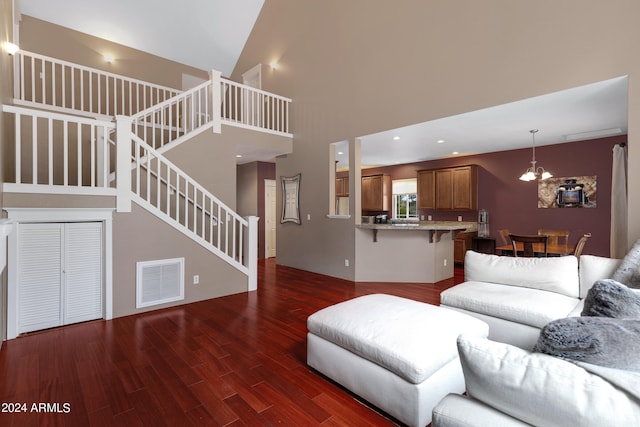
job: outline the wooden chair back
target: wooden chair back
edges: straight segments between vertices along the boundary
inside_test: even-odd
[[[536,256],[536,253],[541,254],[546,258],[548,253],[547,251],[549,235],[519,235],[509,234],[509,237],[511,240],[514,256],[517,257],[518,253],[517,243],[522,243],[523,247],[522,255],[525,257],[532,257]],[[543,250],[534,250],[534,244],[542,244]]]
[[[560,244],[567,245],[568,243],[570,231],[568,230],[541,229],[538,229],[538,235],[545,235],[549,236],[548,243],[550,245],[556,245]]]
[[[587,234],[583,234],[576,244],[575,249],[574,247],[573,255],[579,258],[582,252],[587,241],[591,236],[591,233],[585,233]]]

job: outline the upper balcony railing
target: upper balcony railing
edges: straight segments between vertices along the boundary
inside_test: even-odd
[[[42,55],[20,50],[14,56],[15,75],[14,84],[14,103],[26,106],[50,109],[58,112],[93,116],[136,116],[135,124],[147,126],[146,133],[157,140],[150,142],[144,138],[154,148],[159,149],[195,129],[202,129],[211,124],[219,133],[219,123],[290,137],[289,122],[291,99],[286,98],[220,77],[220,72],[212,71],[210,80],[189,91],[182,91],[71,63]]]
[[[271,133],[287,136],[291,136],[289,128],[289,107],[291,103],[291,99],[280,96],[245,85],[221,78],[221,113],[223,123],[246,128],[267,131]]]
[[[95,116],[131,115],[179,94],[180,90],[153,84],[139,80],[68,62],[38,54],[20,50],[14,56],[15,77],[14,82],[14,102],[24,105],[45,108],[62,112]]]

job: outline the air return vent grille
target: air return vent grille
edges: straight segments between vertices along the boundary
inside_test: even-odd
[[[138,308],[161,304],[185,299],[184,298],[184,258],[137,262],[136,307]]]

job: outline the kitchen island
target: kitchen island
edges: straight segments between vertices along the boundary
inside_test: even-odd
[[[477,222],[437,221],[422,221],[418,223],[378,224],[356,224],[355,237],[355,282],[396,282],[433,283],[453,277],[453,269],[454,239],[458,232],[477,230]]]

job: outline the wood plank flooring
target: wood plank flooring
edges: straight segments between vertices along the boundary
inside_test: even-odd
[[[258,291],[240,294],[107,321],[94,321],[30,334],[4,343],[0,356],[0,426],[244,426],[282,425],[287,426],[381,426],[396,424],[392,419],[372,409],[339,386],[306,366],[306,318],[319,309],[357,296],[374,293],[387,293],[439,305],[439,292],[462,281],[462,270],[457,267],[454,279],[431,284],[356,283],[280,266],[272,260],[260,260]]]

